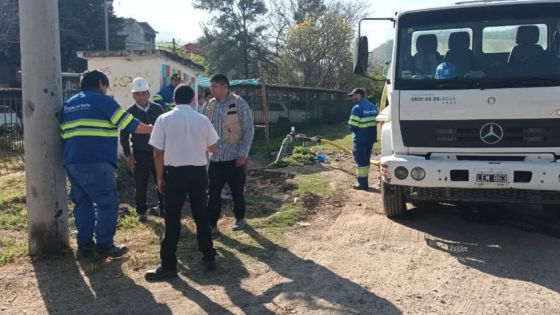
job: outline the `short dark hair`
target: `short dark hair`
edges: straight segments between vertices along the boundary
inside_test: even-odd
[[[218,74],[213,75],[210,81],[213,82],[217,83],[221,85],[227,85],[229,89],[230,84],[229,81],[229,80],[226,75],[220,73]]]
[[[109,86],[109,81],[107,77],[102,71],[96,69],[94,70],[86,70],[86,71],[82,73],[80,83],[80,89],[96,89],[99,87],[99,83],[100,81],[103,86]]]
[[[178,75],[180,74],[174,73],[176,74],[172,74],[171,79],[171,80],[178,81],[180,82],[181,80],[180,76]]]
[[[174,100],[176,104],[190,104],[193,99],[195,95],[194,90],[189,86],[185,84],[180,84],[175,88],[174,93]]]

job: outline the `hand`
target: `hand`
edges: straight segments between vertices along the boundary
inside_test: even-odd
[[[238,156],[236,159],[236,167],[241,167],[245,165],[247,161],[248,158],[244,156]]]
[[[166,184],[164,179],[158,179],[157,182],[158,190],[163,196],[165,193],[165,188]]]
[[[131,155],[126,157],[127,164],[132,167],[136,164],[135,158]]]

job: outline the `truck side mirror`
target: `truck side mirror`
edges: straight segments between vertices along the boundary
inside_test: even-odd
[[[368,40],[366,36],[361,36],[355,39],[353,50],[353,73],[358,74],[365,75],[367,70],[368,60]]]

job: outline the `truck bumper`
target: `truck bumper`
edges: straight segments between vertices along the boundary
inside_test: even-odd
[[[560,203],[560,163],[553,161],[543,161],[536,159],[521,161],[426,160],[424,157],[403,155],[381,157],[380,164],[381,177],[383,181],[392,185],[406,186],[404,191],[409,199],[448,201],[519,202],[540,203]],[[414,168],[421,168],[423,172],[417,170],[413,172]],[[417,175],[425,174],[423,178]],[[414,172],[416,179],[411,176]]]

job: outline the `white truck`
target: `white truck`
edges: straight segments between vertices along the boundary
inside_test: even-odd
[[[382,151],[380,161],[381,188],[385,214],[389,217],[402,216],[407,209],[406,203],[444,202],[457,204],[475,202],[542,204],[545,210],[555,210],[560,204],[560,1],[534,1],[476,1],[460,2],[453,6],[401,12],[390,18],[365,20],[391,20],[394,24],[395,34],[391,63],[387,78],[389,108],[381,132]],[[367,38],[359,34],[355,51],[354,72],[365,74],[368,61]]]

